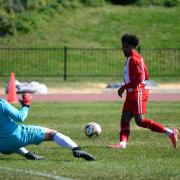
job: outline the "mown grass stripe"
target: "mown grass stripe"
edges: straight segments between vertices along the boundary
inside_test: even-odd
[[[31,170],[19,169],[15,169],[7,167],[1,167],[0,165],[0,170],[12,171],[17,172],[24,174],[29,174],[35,176],[40,176],[53,179],[58,180],[72,180],[74,179],[63,177],[64,176],[59,176],[52,174],[40,172],[35,172]]]

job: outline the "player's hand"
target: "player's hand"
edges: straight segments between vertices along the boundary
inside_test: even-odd
[[[22,95],[22,101],[21,102],[22,106],[25,106],[30,107],[32,100],[32,94],[28,93],[26,93]]]
[[[125,89],[125,88],[123,86],[119,88],[118,90],[118,94],[121,98],[123,93]]]

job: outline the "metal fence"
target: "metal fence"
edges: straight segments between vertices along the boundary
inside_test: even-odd
[[[11,72],[15,72],[16,76],[20,76],[24,77],[29,76],[48,77],[52,76],[57,77],[63,77],[65,81],[69,77],[118,77],[122,76],[124,63],[125,59],[121,49],[81,49],[69,48],[65,47],[66,48],[0,48],[0,76],[9,76]],[[180,49],[141,49],[140,53],[142,54],[148,67],[149,73],[152,76],[180,76]]]

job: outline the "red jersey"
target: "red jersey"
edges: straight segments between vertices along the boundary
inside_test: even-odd
[[[149,79],[148,71],[143,59],[141,55],[135,50],[133,50],[130,56],[131,57],[128,57],[124,66],[124,81],[125,85],[124,86],[127,91],[128,92],[135,91],[139,91],[139,89],[144,89],[146,85],[144,81]]]

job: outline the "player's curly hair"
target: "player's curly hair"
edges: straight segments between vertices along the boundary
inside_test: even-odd
[[[136,48],[139,44],[139,39],[136,35],[130,34],[124,34],[121,38],[121,42],[123,43],[127,43],[131,45],[132,47]]]

